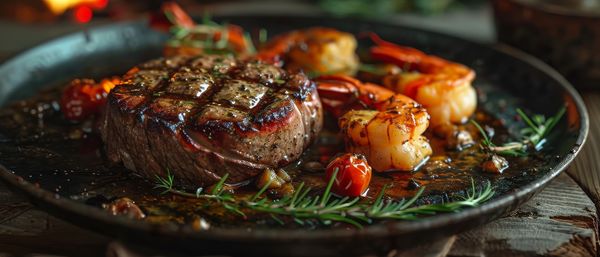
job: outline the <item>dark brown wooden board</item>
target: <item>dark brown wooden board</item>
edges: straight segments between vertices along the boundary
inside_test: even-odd
[[[579,155],[568,171],[580,185],[589,195],[598,207],[600,203],[600,93],[594,92],[583,92],[582,95],[588,111],[590,119],[590,132],[587,141]]]
[[[594,204],[571,178],[567,174],[563,174],[549,185],[545,190],[509,216],[500,219],[485,226],[459,235],[447,256],[564,256],[597,256],[598,238],[597,233],[598,221]]]
[[[4,185],[0,184],[0,257],[9,256],[23,256],[33,254],[55,255],[62,256],[105,256],[106,246],[111,240],[105,237],[89,231],[85,230],[53,217],[46,213],[33,207],[24,199],[9,192]]]

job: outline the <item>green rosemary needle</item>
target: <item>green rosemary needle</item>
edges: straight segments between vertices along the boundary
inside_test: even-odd
[[[165,194],[169,193],[180,196],[184,197],[199,198],[205,199],[223,201],[232,202],[236,199],[232,195],[224,193],[223,188],[225,181],[228,177],[228,174],[222,177],[220,181],[213,188],[209,194],[203,194],[203,188],[199,187],[195,193],[190,193],[180,190],[174,188],[174,175],[171,174],[169,170],[167,170],[167,177],[165,178],[156,175],[156,184],[154,188],[163,189],[161,194]]]
[[[269,183],[262,187],[258,192],[248,199],[237,199],[231,195],[224,193],[223,186],[227,178],[225,175],[213,188],[209,194],[195,194],[183,192],[173,188],[173,177],[169,172],[167,178],[157,177],[157,188],[165,189],[164,193],[171,193],[185,197],[192,197],[213,200],[220,204],[226,209],[245,217],[245,213],[240,210],[245,209],[268,214],[279,224],[286,224],[282,218],[285,216],[290,218],[300,225],[305,225],[307,220],[317,220],[326,225],[336,222],[341,222],[353,225],[358,228],[362,228],[364,224],[369,224],[376,220],[392,219],[397,220],[414,220],[427,215],[433,215],[439,213],[455,212],[465,208],[477,206],[491,199],[495,193],[489,181],[481,190],[477,190],[474,181],[471,182],[471,188],[466,196],[457,201],[435,204],[415,205],[416,201],[421,197],[424,191],[424,186],[412,198],[399,200],[384,200],[385,193],[387,186],[383,187],[376,199],[372,202],[361,201],[361,198],[339,197],[333,195],[331,189],[338,170],[335,170],[323,193],[319,195],[311,195],[311,187],[305,187],[304,183],[300,184],[292,195],[277,200],[273,200],[262,196],[269,187]]]
[[[483,150],[489,152],[501,155],[521,157],[526,156],[530,153],[532,149],[539,152],[543,147],[546,141],[546,138],[552,130],[562,118],[567,109],[563,106],[556,114],[549,118],[547,118],[543,115],[537,114],[530,117],[517,107],[516,111],[517,113],[527,126],[520,131],[522,138],[518,141],[505,143],[499,146],[493,143],[483,128],[475,120],[471,120],[471,122],[479,131],[482,137],[480,144]]]

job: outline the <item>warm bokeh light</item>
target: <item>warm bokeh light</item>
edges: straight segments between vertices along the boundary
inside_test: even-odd
[[[82,5],[91,5],[95,4],[100,1],[96,0],[44,0],[44,1],[51,11],[55,14],[62,14],[68,9],[75,6]],[[103,1],[101,2],[105,2],[107,1]]]
[[[108,2],[108,0],[96,0],[94,4],[93,5],[94,8],[97,9],[103,9],[107,6]]]
[[[87,6],[79,6],[75,8],[74,15],[75,21],[79,23],[85,23],[89,22],[92,18],[93,17],[93,13],[91,8]]]
[[[104,9],[108,3],[108,0],[44,0],[44,1],[52,13],[58,15],[63,13],[67,10],[76,6],[86,6],[91,12],[91,8],[98,9]],[[79,20],[76,15],[77,22]],[[86,10],[81,12],[87,12]]]

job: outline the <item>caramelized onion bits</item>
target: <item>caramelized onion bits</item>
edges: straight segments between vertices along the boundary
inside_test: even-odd
[[[191,221],[190,224],[192,229],[196,231],[206,230],[210,229],[211,225],[210,224],[207,220],[202,217],[198,216],[194,216]]]
[[[269,198],[275,199],[279,199],[284,197],[293,195],[295,191],[295,189],[292,183],[286,183],[281,186],[282,187],[271,189],[268,192]]]
[[[224,193],[230,194],[234,194],[235,192],[235,187],[227,184],[223,184],[221,190]],[[216,187],[218,183],[216,183],[212,185],[208,187],[208,189],[204,192],[213,192],[214,188]]]
[[[487,160],[483,161],[481,165],[483,171],[496,174],[502,174],[503,171],[509,167],[508,161],[503,157],[495,154],[490,156]]]
[[[278,169],[278,171],[276,173],[277,176],[281,179],[286,182],[291,182],[291,177],[286,171],[282,169]]]
[[[103,206],[107,211],[113,215],[117,216],[125,216],[134,219],[144,219],[146,216],[140,208],[136,205],[134,201],[126,197],[122,197],[114,200],[110,203],[106,204]]]
[[[434,135],[444,140],[445,144],[445,148],[449,150],[456,150],[460,151],[471,146],[475,144],[475,142],[470,132],[460,125],[460,127],[452,124],[445,124],[437,126],[433,129]]]
[[[276,171],[272,170],[274,169],[266,168],[256,180],[256,184],[258,189],[265,187],[268,183],[268,189],[280,188],[285,184],[291,181],[291,177],[283,169],[279,169]]]

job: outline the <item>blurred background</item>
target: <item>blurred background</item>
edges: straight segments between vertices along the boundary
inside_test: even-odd
[[[329,15],[365,19],[373,19],[436,31],[486,43],[502,42],[531,53],[555,67],[578,87],[592,87],[600,84],[600,0],[220,0],[178,0],[179,4],[193,16],[198,17],[205,13],[216,15],[243,13]],[[162,1],[153,0],[4,0],[0,2],[0,32],[3,36],[0,45],[0,61],[52,38],[75,31],[88,29],[107,23],[145,18],[159,7]]]

